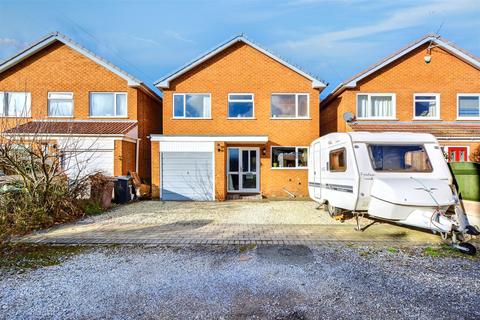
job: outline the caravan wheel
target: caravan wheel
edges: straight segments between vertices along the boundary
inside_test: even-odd
[[[327,209],[329,214],[332,218],[341,214],[341,209],[338,208],[333,206],[329,203],[327,205]]]

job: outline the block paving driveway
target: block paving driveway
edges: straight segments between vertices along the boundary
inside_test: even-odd
[[[189,244],[294,244],[312,245],[334,242],[415,243],[421,245],[440,242],[440,238],[432,234],[388,224],[377,223],[362,232],[354,231],[354,219],[342,223],[331,219],[325,211],[317,208],[317,204],[311,201],[263,201],[194,202],[177,202],[143,201],[117,207],[99,216],[89,217],[75,223],[61,226],[29,235],[20,239],[22,242],[68,244],[164,244],[168,245]],[[362,219],[362,224],[367,225],[371,220]]]

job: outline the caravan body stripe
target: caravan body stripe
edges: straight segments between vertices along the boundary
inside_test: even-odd
[[[309,186],[314,187],[318,187],[326,189],[331,190],[342,192],[353,193],[353,186],[346,185],[332,184],[325,184],[314,182],[308,182]]]

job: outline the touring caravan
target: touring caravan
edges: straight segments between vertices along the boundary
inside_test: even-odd
[[[357,230],[359,230],[358,217],[364,215],[371,218],[430,230],[441,235],[443,239],[452,238],[452,245],[463,252],[474,255],[476,251],[474,246],[466,242],[472,235],[478,235],[479,231],[470,225],[458,198],[451,174],[442,151],[435,137],[429,134],[417,133],[384,133],[351,132],[347,133],[332,133],[314,140],[310,147],[308,166],[309,195],[312,199],[326,206],[330,215],[337,218],[355,217],[357,221]]]

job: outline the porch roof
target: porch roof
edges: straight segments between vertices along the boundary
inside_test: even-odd
[[[359,132],[363,131],[370,132],[405,132],[426,133],[430,133],[440,140],[452,139],[463,140],[480,140],[480,123],[466,122],[438,122],[433,123],[429,122],[421,123],[401,122],[397,123],[385,122],[357,122],[349,124],[353,131]]]
[[[152,134],[150,137],[151,141],[168,142],[214,142],[219,141],[235,143],[258,143],[260,144],[268,142],[268,135],[168,135]]]

